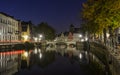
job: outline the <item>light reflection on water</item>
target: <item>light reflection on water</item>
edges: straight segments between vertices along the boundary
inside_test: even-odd
[[[14,66],[17,62],[18,54],[21,54],[25,51],[21,50],[18,50],[14,51],[10,51],[4,52],[0,52],[0,73],[5,71],[9,68],[12,69],[10,68],[13,64]]]
[[[55,58],[56,54],[60,54],[62,56],[66,56],[66,55],[70,58],[74,56],[75,57],[79,60],[78,61],[83,59],[84,56],[83,53],[86,53],[79,50],[50,50],[52,51],[48,50],[50,51],[39,49],[40,48],[35,48],[35,50],[33,50],[32,56],[29,56],[33,58],[30,58],[30,64],[34,65],[32,64],[37,64],[41,66],[39,67],[44,66],[45,67],[46,66],[52,62],[56,61],[55,60]],[[33,62],[34,62],[35,63],[33,63]]]
[[[79,58],[78,60],[81,60],[83,56],[82,56],[82,52],[81,55],[79,50],[54,50],[48,51],[37,48],[36,48],[31,52],[29,60],[29,66],[31,66],[35,64],[37,64],[41,67],[45,67],[55,61],[56,55],[57,54],[58,56],[58,54],[62,56],[68,55],[69,59],[70,58],[73,56],[75,56]],[[14,62],[15,64],[14,58],[19,58],[17,56],[19,55],[17,54],[23,53],[23,51],[19,51],[17,52],[6,52],[0,53],[0,68],[4,68],[10,65],[11,62],[11,66]],[[22,63],[23,62],[19,60],[21,63],[21,65],[25,65]],[[81,56],[79,56],[80,54]]]

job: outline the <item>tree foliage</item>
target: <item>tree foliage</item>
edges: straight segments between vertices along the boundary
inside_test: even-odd
[[[120,10],[119,12],[120,8],[120,0],[87,0],[87,2],[83,3],[82,16],[83,21],[84,19],[84,23],[83,27],[87,29],[86,30],[92,33],[101,33],[104,29],[108,29],[108,27],[111,27],[112,29],[113,30],[120,26],[120,20],[119,22],[120,16]]]
[[[56,35],[55,29],[46,23],[44,22],[43,22],[39,24],[35,27],[37,34],[42,34],[44,39],[49,40],[53,40],[55,37],[55,33]]]

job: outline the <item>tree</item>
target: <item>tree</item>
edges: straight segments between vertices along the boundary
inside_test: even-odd
[[[46,23],[45,22],[41,22],[43,23],[38,24],[37,29],[39,33],[43,34],[43,36],[44,36],[46,40],[53,40],[55,37],[55,29]]]
[[[119,22],[120,16],[120,11],[119,13],[120,7],[120,1],[118,0],[87,0],[87,2],[83,3],[82,15],[82,19],[84,22],[84,26],[82,27],[86,28],[86,32],[87,31],[90,33],[96,34],[95,33],[99,34],[104,33],[104,39],[105,37],[104,42],[105,40],[106,32],[103,31],[107,31],[109,27],[111,27],[111,31],[109,31],[113,33],[116,28],[120,26],[120,20]]]
[[[120,8],[120,1],[118,0],[87,0],[87,2],[83,4],[82,16],[83,14],[82,18],[85,22],[86,23],[88,28],[90,29],[94,27],[98,29],[96,30],[95,28],[95,32],[101,33],[101,32],[105,29],[103,28],[108,29],[108,26],[111,26],[113,30],[120,26],[119,24],[120,14],[119,10]],[[91,24],[93,25],[95,26],[91,26]]]

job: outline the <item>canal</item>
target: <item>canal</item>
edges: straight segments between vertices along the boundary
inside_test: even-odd
[[[64,50],[64,54],[59,52],[53,51],[41,52],[41,50],[39,50],[31,52],[29,61],[29,66],[26,66],[25,61],[22,61],[22,65],[20,70],[16,73],[13,75],[92,75],[89,70],[86,66],[87,62],[85,57],[84,59],[85,56],[77,54],[74,52],[73,54],[73,51],[69,51],[65,52]]]
[[[98,74],[93,74],[93,70],[97,71],[94,68],[94,66],[92,71],[91,68],[89,68],[87,53],[83,51],[77,50],[61,50],[63,51],[58,50],[54,50],[48,51],[40,49],[36,49],[32,51],[28,53],[27,53],[22,50],[18,51],[20,50],[15,51],[17,50],[10,52],[4,52],[0,53],[0,75],[96,75]]]

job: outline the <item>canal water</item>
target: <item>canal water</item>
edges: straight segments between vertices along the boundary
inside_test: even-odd
[[[22,61],[21,65],[22,65],[20,70],[16,73],[13,75],[93,75],[89,73],[89,70],[83,65],[86,65],[87,61],[85,60],[87,59],[83,57],[86,57],[82,55],[84,54],[80,55],[82,54],[73,54],[73,51],[68,51],[68,52],[63,54],[63,53],[58,52],[54,51],[41,52],[41,51],[39,52],[38,50],[38,54],[36,51],[34,51],[30,54],[29,58],[30,56],[29,62],[29,66],[25,66],[28,64],[25,64],[25,61]]]

